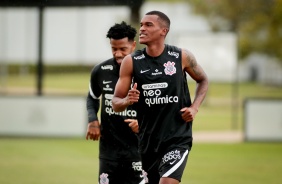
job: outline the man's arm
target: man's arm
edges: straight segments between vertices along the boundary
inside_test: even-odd
[[[87,101],[86,106],[87,106],[88,118],[88,122],[98,121],[97,113],[99,110],[100,100],[98,99],[93,99],[93,98],[90,94],[90,93],[89,91],[86,101]]]
[[[195,80],[197,84],[196,86],[195,97],[191,106],[181,109],[182,114],[182,118],[187,122],[189,121],[193,121],[194,118],[197,112],[205,97],[208,90],[208,79],[206,74],[202,68],[197,62],[195,57],[194,56],[190,51],[183,49],[182,50],[182,63],[183,71],[187,72],[191,77],[191,78]]]
[[[88,115],[88,125],[86,135],[86,139],[97,140],[99,140],[100,134],[100,123],[97,116],[99,109],[100,105],[100,101],[99,96],[100,96],[102,92],[99,86],[98,81],[98,76],[99,66],[95,66],[91,73],[91,74],[89,86],[89,90],[86,103]]]
[[[137,88],[137,84],[134,84],[133,88],[131,90],[130,87],[132,81],[133,65],[131,55],[127,55],[123,60],[120,69],[120,74],[119,79],[116,85],[113,99],[112,100],[112,104],[113,110],[117,112],[121,112],[125,110],[128,106],[133,104],[134,103],[138,102],[139,96],[139,91],[135,88]]]
[[[94,99],[90,94],[90,92],[89,91],[87,98],[87,102],[86,107],[87,105],[88,119],[88,124],[86,136],[87,141],[88,139],[95,140],[99,140],[100,134],[100,124],[98,120],[97,114],[99,110],[100,102],[100,100],[98,99]]]

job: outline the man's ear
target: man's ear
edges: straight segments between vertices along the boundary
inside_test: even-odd
[[[162,33],[162,34],[160,35],[165,36],[168,34],[169,30],[168,28],[163,28]]]
[[[133,41],[132,46],[132,50],[134,51],[136,47],[136,41]]]

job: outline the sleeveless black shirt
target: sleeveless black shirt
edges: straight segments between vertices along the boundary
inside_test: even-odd
[[[139,50],[132,54],[133,66],[133,82],[137,84],[137,88],[140,92],[140,96],[138,104],[138,112],[140,128],[140,133],[139,133],[141,141],[139,147],[142,154],[148,151],[158,152],[167,150],[171,146],[176,146],[183,147],[190,149],[192,145],[192,122],[187,123],[182,119],[180,110],[184,107],[188,107],[191,105],[191,101],[186,78],[186,73],[182,71],[181,53],[181,49],[170,45],[165,45],[165,49],[161,55],[157,57],[151,57],[146,53],[145,49]]]

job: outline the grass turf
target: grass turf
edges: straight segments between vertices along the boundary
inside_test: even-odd
[[[0,183],[7,184],[13,184],[17,183],[26,184],[60,184],[97,183],[98,173],[98,142],[88,141],[79,138],[73,139],[62,139],[10,138],[0,138]],[[200,143],[195,143],[190,153],[186,168],[182,180],[182,184],[256,184],[277,184],[281,182],[282,178],[280,174],[282,170],[282,143],[236,143],[232,144]]]

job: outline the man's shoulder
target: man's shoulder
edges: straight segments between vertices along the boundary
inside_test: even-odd
[[[176,51],[180,52],[182,49],[181,48],[174,45],[170,45],[166,44],[166,46],[169,52],[170,51]]]
[[[144,49],[141,49],[134,51],[131,55],[133,59],[137,60],[140,59],[144,58],[145,57],[144,54]]]
[[[181,55],[182,49],[176,46],[172,45],[166,45],[166,49],[167,47],[166,51],[168,52],[165,54],[171,57],[176,59],[181,58]]]
[[[109,59],[97,64],[97,65],[94,66],[92,72],[97,72],[101,70],[103,71],[104,70],[113,70],[114,64],[114,58],[111,58]]]
[[[114,58],[109,58],[111,59],[108,59],[102,62],[97,64],[95,67],[99,67],[107,65],[113,65],[114,63]]]

